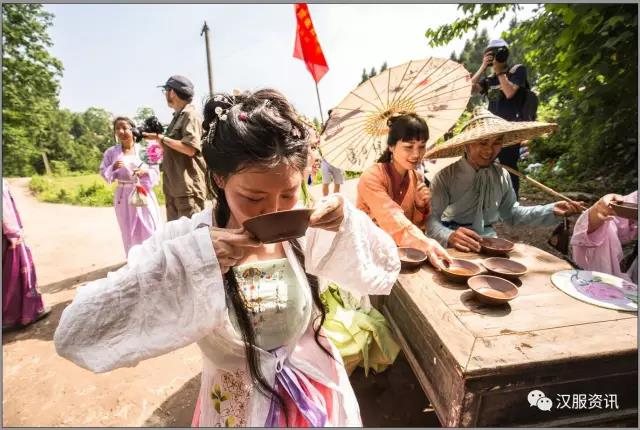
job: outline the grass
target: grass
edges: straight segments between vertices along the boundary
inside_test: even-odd
[[[51,203],[62,203],[82,206],[103,207],[108,207],[113,205],[113,198],[116,184],[107,184],[101,176],[97,174],[87,174],[83,175],[63,176],[33,176],[29,184],[29,188],[35,195],[38,200]],[[164,204],[164,196],[162,190],[161,183],[153,188],[160,205]]]
[[[86,174],[71,173],[67,175],[33,176],[29,184],[30,189],[39,201],[51,203],[59,203],[83,206],[100,207],[109,207],[113,205],[113,196],[117,184],[107,184],[99,174]],[[161,183],[153,188],[160,205],[164,205],[165,200]],[[320,169],[313,180],[313,185],[322,183],[322,175]],[[359,177],[361,173],[345,171],[346,179]]]

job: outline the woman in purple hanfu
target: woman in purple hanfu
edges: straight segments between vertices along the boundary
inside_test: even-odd
[[[141,160],[138,153],[140,148],[134,141],[132,129],[135,125],[128,117],[117,117],[113,124],[115,136],[119,143],[107,149],[104,154],[100,169],[100,173],[109,184],[117,179],[118,185],[114,194],[114,206],[121,233],[126,255],[131,247],[141,243],[155,232],[160,222],[158,202],[152,188],[159,182],[159,171],[157,166],[149,166]],[[136,185],[141,186],[146,194],[146,205],[141,206],[131,204],[130,198],[136,190]]]
[[[44,308],[43,300],[36,287],[37,283],[35,269],[30,251],[23,239],[23,228],[18,211],[5,179],[3,177],[3,213],[2,217],[3,279],[2,311],[3,329],[15,328],[27,325],[34,322],[47,314],[48,310]]]

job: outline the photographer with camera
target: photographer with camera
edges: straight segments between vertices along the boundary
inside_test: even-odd
[[[482,64],[471,80],[473,87],[473,94],[479,93],[488,97],[488,111],[508,121],[535,121],[535,113],[527,113],[524,109],[528,91],[527,70],[524,65],[517,65],[510,68],[507,62],[509,54],[507,43],[501,39],[491,40],[485,49]],[[498,156],[500,163],[517,170],[517,164],[520,154],[520,143],[503,149]],[[514,190],[518,198],[519,184],[519,178],[515,174],[510,174]],[[485,71],[491,65],[493,73],[488,76],[484,76]]]
[[[163,176],[163,190],[166,202],[167,220],[172,221],[183,216],[190,217],[194,214],[203,210],[206,196],[206,188],[204,162],[201,151],[202,119],[191,102],[194,94],[194,87],[191,81],[184,76],[174,75],[162,86],[168,106],[174,110],[173,118],[164,134],[146,132],[142,134],[146,139],[157,140],[161,143],[164,151],[162,166]]]

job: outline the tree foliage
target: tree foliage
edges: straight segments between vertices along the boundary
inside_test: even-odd
[[[110,113],[101,108],[92,107],[81,113],[74,113],[58,107],[59,79],[62,75],[62,63],[48,52],[51,42],[47,32],[52,23],[53,16],[45,11],[40,4],[2,4],[3,26],[3,131],[3,174],[7,176],[27,176],[45,171],[42,153],[46,153],[54,173],[65,174],[75,171],[86,171],[95,172],[98,168],[103,153],[114,141]]]
[[[133,119],[138,125],[142,124],[146,119],[152,116],[156,116],[155,112],[152,107],[146,106],[142,106],[137,109],[136,114]]]
[[[45,131],[57,112],[58,103],[59,79],[62,73],[62,63],[47,52],[51,44],[47,31],[52,22],[52,15],[43,10],[42,4],[8,4],[2,4],[3,46],[2,89],[3,103],[2,110],[4,158],[3,164],[5,175],[27,175],[32,174],[41,154]]]
[[[485,50],[491,40],[501,35],[496,35],[490,36],[486,28],[481,29],[483,30],[476,31],[470,39],[467,39],[463,48],[459,55],[456,55],[455,51],[451,53],[450,59],[463,64],[468,71],[473,76],[481,66]],[[524,60],[519,46],[509,45],[510,52],[509,59],[509,64],[523,64]],[[472,111],[473,107],[486,104],[485,96],[477,94],[471,96],[467,108],[468,111]],[[535,83],[535,71],[528,67],[528,79],[532,87]],[[509,31],[517,26],[517,21],[514,17],[510,22]]]
[[[536,89],[540,98],[539,119],[556,121],[560,130],[548,139],[534,142],[531,153],[536,161],[557,163],[561,168],[557,182],[568,187],[602,193],[606,191],[624,193],[637,188],[637,114],[637,4],[547,4],[537,9],[531,19],[514,23],[511,29],[503,35],[512,47],[516,47],[536,82]],[[504,4],[460,5],[466,16],[450,24],[425,32],[432,46],[442,45],[477,27],[480,22],[497,17],[503,18],[518,6]]]
[[[388,67],[386,60],[381,66],[380,71],[381,72],[377,72],[375,67],[372,67],[369,73],[367,73],[366,68],[363,68],[363,69],[361,77],[359,84],[361,84],[380,73],[384,72]]]

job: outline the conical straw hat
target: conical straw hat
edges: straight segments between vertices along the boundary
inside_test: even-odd
[[[464,154],[464,146],[472,143],[494,138],[501,139],[503,147],[511,146],[554,131],[557,129],[557,124],[553,123],[539,122],[514,122],[505,120],[491,113],[485,109],[480,107],[474,109],[474,113],[472,119],[463,126],[461,133],[446,141],[430,150],[425,154],[425,158],[438,158],[459,156]]]

